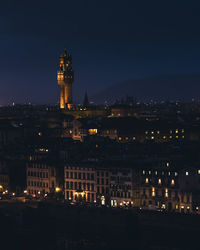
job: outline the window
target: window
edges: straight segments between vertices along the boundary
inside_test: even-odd
[[[154,198],[155,194],[155,189],[156,188],[152,187],[152,195]]]
[[[189,174],[188,170],[187,172],[186,170],[185,175],[188,176]]]
[[[168,189],[166,187],[165,192],[165,197],[168,198]]]

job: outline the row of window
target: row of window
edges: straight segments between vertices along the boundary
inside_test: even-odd
[[[93,201],[95,200],[95,196],[94,193],[87,193],[87,195],[84,194],[83,196],[79,197],[80,196],[75,193],[74,195],[73,191],[66,191],[66,199],[69,200],[79,200],[77,199],[82,198],[84,200],[89,201],[87,202]]]
[[[114,190],[116,190],[116,191],[120,189],[123,190],[130,190],[131,189],[131,185],[116,184],[115,184],[111,184],[111,188]]]
[[[111,194],[112,197],[126,198],[130,198],[131,196],[130,192],[126,192],[112,191]]]
[[[88,167],[84,168],[80,167],[75,167],[65,166],[66,169],[71,170],[69,169],[74,170],[85,170],[92,171],[95,169],[93,168],[86,168]]]
[[[157,175],[155,176],[159,175],[166,176],[164,175],[171,176],[178,176],[178,173],[177,172],[173,172],[167,171],[169,172],[163,171],[159,171],[155,170],[157,171],[145,170],[147,171],[143,170],[142,173],[144,175]],[[169,163],[167,163],[166,165],[168,168],[169,164]]]
[[[27,175],[29,176],[43,178],[48,178],[48,172],[37,172],[33,171],[35,172],[31,171],[28,171]]]
[[[48,169],[48,166],[45,164],[31,163],[33,164],[29,164],[28,167],[29,168],[33,168],[44,169]]]
[[[169,180],[169,179],[162,180],[164,179],[158,178],[160,179],[155,179],[145,178],[145,184],[149,184],[149,183],[153,184],[157,185],[155,184],[161,185],[161,184],[174,186],[175,184],[175,180],[173,179]]]
[[[106,172],[103,171],[99,172],[101,171],[97,171],[97,177],[101,177],[99,176],[104,177],[104,176],[108,177],[109,175],[109,174],[106,170]]]
[[[39,187],[43,187],[46,188],[44,187],[48,188],[48,183],[46,182],[40,182],[32,181],[28,181],[28,186],[33,186],[37,187],[35,186]]]
[[[97,186],[97,193],[100,194],[109,194],[109,189],[107,186],[106,188]]]
[[[75,182],[71,182],[67,181],[66,184],[66,189],[71,189],[76,190],[80,189],[79,190],[83,189],[84,190],[89,190],[94,191],[94,184],[92,183],[93,184],[87,183]]]
[[[104,178],[99,179],[98,177],[97,180],[97,184],[105,185],[103,184],[108,185],[109,185],[109,180],[107,179],[106,178],[104,182]]]
[[[65,173],[65,177],[67,178],[76,179],[82,180],[80,179],[87,180],[85,179],[90,180],[94,180],[94,173],[86,173],[82,172],[84,173],[78,172],[70,172],[66,171]]]

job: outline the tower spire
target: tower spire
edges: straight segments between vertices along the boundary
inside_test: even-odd
[[[86,90],[83,103],[83,107],[88,107],[89,106],[89,102],[87,92]]]

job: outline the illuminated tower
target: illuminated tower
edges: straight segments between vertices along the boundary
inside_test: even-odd
[[[64,54],[60,56],[60,68],[57,72],[57,78],[58,84],[60,87],[60,108],[63,109],[71,109],[73,105],[72,96],[72,85],[74,81],[74,73],[72,69],[72,56],[65,51],[64,50]]]

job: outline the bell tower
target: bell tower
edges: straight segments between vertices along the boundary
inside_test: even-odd
[[[72,87],[74,80],[74,73],[72,69],[72,57],[70,53],[69,55],[65,49],[64,54],[61,55],[59,59],[60,64],[59,65],[59,69],[57,72],[57,80],[58,84],[60,87],[60,108],[63,109],[72,109],[73,104],[72,95]]]

